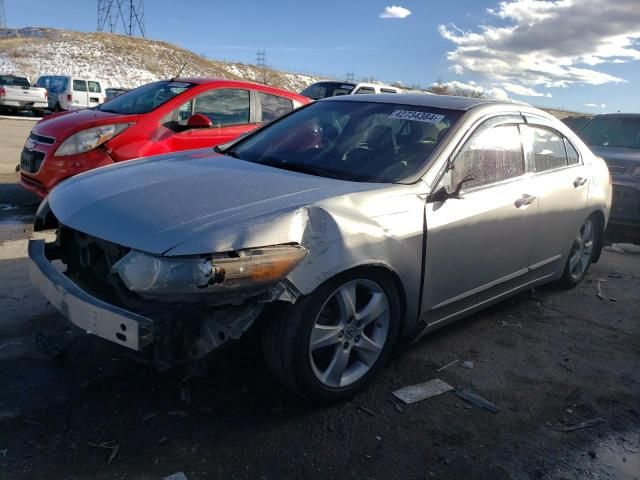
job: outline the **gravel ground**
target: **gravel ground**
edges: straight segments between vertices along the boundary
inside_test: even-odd
[[[582,285],[570,292],[549,287],[520,295],[424,338],[396,358],[370,387],[349,402],[321,409],[297,400],[272,379],[261,360],[258,331],[216,355],[209,373],[194,377],[181,372],[159,373],[127,357],[122,349],[78,331],[57,314],[29,284],[25,255],[36,199],[16,188],[17,175],[7,168],[14,165],[31,123],[10,126],[0,119],[0,206],[0,262],[0,479],[159,479],[181,470],[190,480],[215,478],[236,479],[326,478],[381,479],[640,479],[640,256],[606,252]],[[496,414],[469,405],[450,392],[410,405],[399,405],[391,391],[434,378],[475,391],[500,408]],[[602,418],[589,428],[564,433],[563,428]],[[34,340],[38,333],[56,341],[45,345]],[[605,299],[596,297],[598,279]],[[474,363],[471,369],[461,367],[468,359]],[[612,241],[628,232],[613,232]],[[459,361],[443,371],[436,371],[455,360]]]

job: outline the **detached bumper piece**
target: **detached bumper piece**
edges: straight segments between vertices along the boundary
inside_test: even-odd
[[[30,275],[31,281],[51,303],[56,308],[75,325],[89,333],[139,352],[153,341],[153,321],[147,318],[104,302],[92,296],[80,288],[71,281],[51,263],[45,254],[45,240],[30,240],[28,248],[28,252],[30,260]]]

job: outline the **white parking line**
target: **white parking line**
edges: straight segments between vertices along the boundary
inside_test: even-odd
[[[27,121],[33,121],[35,122],[40,120],[44,117],[24,117],[14,116],[0,115],[0,119],[18,120]]]

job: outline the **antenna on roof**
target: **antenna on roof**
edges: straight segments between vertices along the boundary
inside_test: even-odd
[[[175,81],[178,77],[179,78],[183,71],[186,66],[187,62],[185,62],[182,66],[177,75],[171,79],[171,81]]]

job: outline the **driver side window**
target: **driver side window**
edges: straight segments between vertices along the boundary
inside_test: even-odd
[[[475,131],[455,157],[453,161],[453,168],[449,171],[450,177],[445,184],[452,192],[463,179],[467,180],[464,184],[463,190],[491,184],[524,175],[525,171],[525,164],[518,126],[513,124],[494,125],[488,126],[482,126]]]

